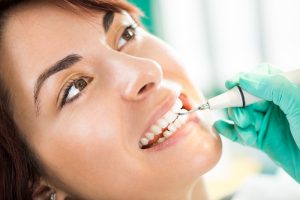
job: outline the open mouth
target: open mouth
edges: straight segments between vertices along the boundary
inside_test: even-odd
[[[160,118],[151,126],[150,131],[143,135],[139,142],[139,147],[142,149],[147,149],[156,146],[156,145],[165,141],[177,131],[188,119],[188,115],[178,115],[178,113],[188,110],[192,110],[192,106],[187,97],[185,94],[181,93],[180,95],[171,109]]]

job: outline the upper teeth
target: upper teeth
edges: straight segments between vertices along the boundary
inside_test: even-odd
[[[142,146],[150,144],[149,143],[149,141],[153,140],[155,135],[160,135],[163,129],[167,127],[168,127],[168,130],[164,131],[163,135],[163,139],[159,138],[158,143],[162,142],[167,138],[171,136],[179,127],[187,121],[188,116],[186,115],[180,115],[180,117],[177,113],[183,112],[186,110],[182,109],[181,109],[183,105],[180,99],[177,99],[174,105],[171,110],[166,113],[162,118],[158,119],[156,123],[155,124],[151,126],[150,131],[145,134],[145,136],[140,139],[140,142]]]

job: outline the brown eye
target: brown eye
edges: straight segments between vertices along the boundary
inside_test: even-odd
[[[75,88],[81,91],[82,90],[87,86],[87,82],[83,79],[81,79],[77,80],[74,84]]]
[[[92,80],[92,78],[80,78],[76,80],[71,80],[71,82],[67,85],[65,90],[64,91],[63,99],[62,99],[61,103],[61,107],[63,107],[66,103],[70,103],[71,102],[77,98],[81,95],[81,91],[85,89]]]
[[[118,50],[121,50],[129,41],[134,39],[136,35],[136,26],[131,25],[126,28],[125,29],[122,34],[117,43],[117,45],[116,45]]]
[[[132,27],[128,27],[128,29],[127,27],[122,35],[122,38],[127,41],[131,40],[135,35],[135,31]]]

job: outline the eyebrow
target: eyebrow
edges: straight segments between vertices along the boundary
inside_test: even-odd
[[[103,27],[106,33],[108,32],[113,22],[115,14],[113,11],[110,11],[106,12],[106,13],[103,18]]]
[[[77,54],[71,54],[58,61],[53,65],[40,74],[35,84],[34,91],[34,101],[36,108],[36,112],[38,116],[39,113],[39,94],[42,87],[45,81],[51,76],[63,70],[65,70],[71,67],[82,59],[82,56],[81,56]],[[104,16],[102,26],[106,33],[108,32],[113,22],[115,14],[113,11],[108,11]]]
[[[37,113],[38,115],[39,109],[38,103],[39,95],[40,91],[45,81],[51,76],[63,70],[65,70],[73,66],[74,66],[75,63],[79,62],[82,58],[83,57],[77,54],[71,54],[58,61],[53,65],[40,74],[35,84],[34,91],[34,100],[36,107]]]

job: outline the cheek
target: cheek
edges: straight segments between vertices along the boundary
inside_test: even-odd
[[[125,167],[122,149],[120,149],[119,139],[114,136],[118,130],[110,126],[101,125],[92,121],[77,123],[87,125],[83,127],[72,123],[72,127],[68,121],[64,123],[63,129],[55,130],[51,137],[48,137],[46,142],[41,143],[36,150],[41,157],[43,162],[46,167],[50,177],[52,177],[54,182],[63,185],[70,191],[78,191],[81,195],[86,196],[86,192],[95,193],[96,189],[95,186],[103,188],[101,193],[107,193],[110,185],[114,185],[114,180],[112,178],[116,172],[120,172],[123,167]]]

